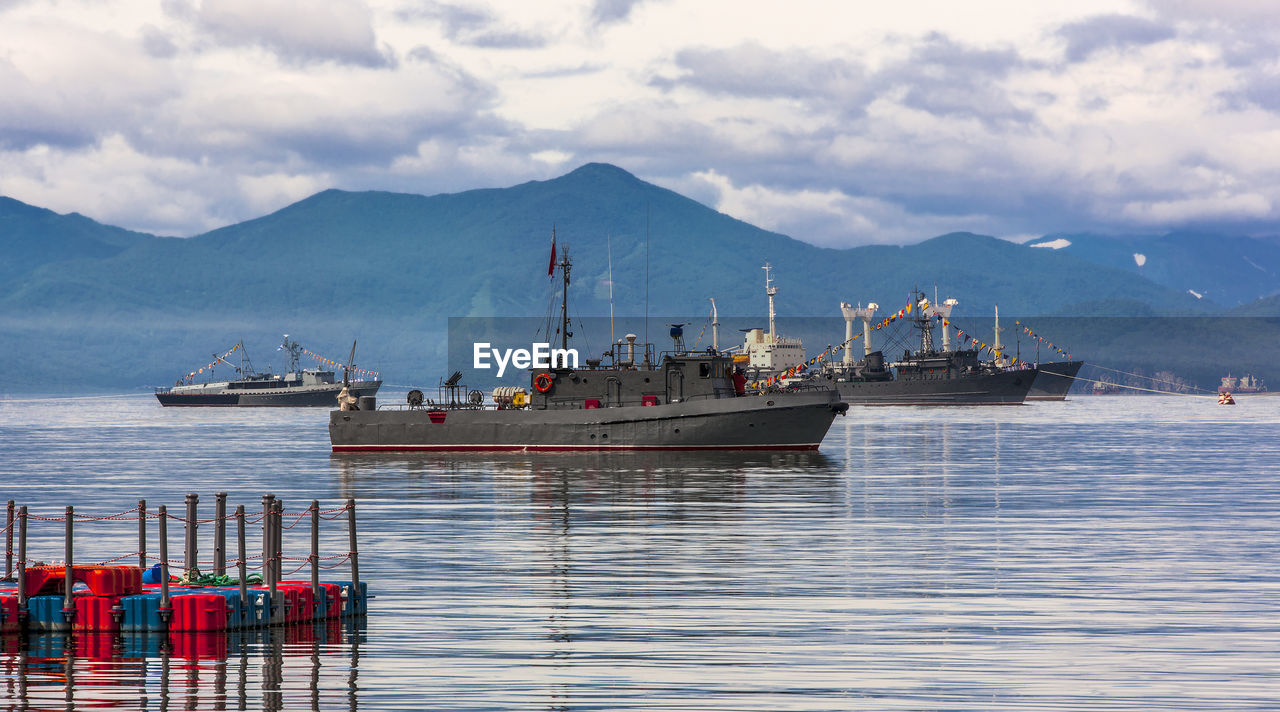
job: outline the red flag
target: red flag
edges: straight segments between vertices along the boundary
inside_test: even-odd
[[[548,270],[548,276],[552,276],[554,272],[554,268],[556,260],[556,246],[554,232],[553,234],[553,242],[551,250],[550,260]]]

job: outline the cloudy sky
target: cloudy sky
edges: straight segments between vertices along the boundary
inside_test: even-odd
[[[420,2],[380,0],[0,0],[0,195],[130,228],[183,237],[264,214],[328,187],[434,194],[553,178],[589,161],[605,161],[748,221],[822,246],[913,242],[956,229],[1016,238],[1056,231],[1153,232],[1200,226],[1258,234],[1280,234],[1280,14],[1269,0],[1208,0],[1029,2],[1025,0],[922,0],[902,3],[655,0]]]

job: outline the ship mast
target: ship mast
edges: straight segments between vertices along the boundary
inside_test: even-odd
[[[923,292],[917,289],[913,291],[912,301],[916,309],[916,315],[913,320],[921,333],[921,353],[930,353],[934,351],[933,341],[932,326],[926,313],[929,303]]]
[[[763,268],[766,274],[766,292],[769,302],[769,341],[772,342],[776,339],[775,324],[775,311],[774,298],[778,291],[777,287],[772,286],[771,279],[771,265],[767,261]]]
[[[999,364],[1003,362],[1004,358],[1002,354],[1003,348],[1000,335],[1003,330],[999,324],[999,313],[998,304],[995,304],[995,311],[994,340],[992,346],[992,351],[997,352],[996,361]]]
[[[562,349],[567,350],[567,340],[570,335],[569,330],[569,318],[567,312],[567,293],[570,282],[570,274],[571,262],[569,258],[569,251],[567,245],[563,248],[563,257],[559,265],[562,269],[563,279],[562,304],[562,313],[561,317],[562,324],[561,333]]]

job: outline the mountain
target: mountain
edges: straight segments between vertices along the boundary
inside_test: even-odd
[[[1135,305],[1161,313],[1202,313],[1216,306],[1117,266],[1100,265],[1070,251],[1035,248],[975,234],[954,233],[906,246],[872,246],[840,250],[819,248],[732,218],[613,166],[590,163],[556,179],[436,196],[327,190],[271,214],[186,239],[149,236],[100,225],[78,215],[61,216],[7,199],[0,207],[0,241],[20,246],[25,258],[6,266],[8,279],[0,283],[0,334],[17,354],[0,361],[0,383],[8,393],[74,388],[98,390],[166,383],[241,339],[260,359],[287,331],[315,351],[337,356],[358,337],[364,368],[380,367],[391,382],[422,382],[442,366],[447,318],[466,316],[544,316],[555,291],[546,271],[553,229],[559,250],[573,255],[573,311],[584,316],[609,314],[610,251],[615,310],[620,314],[703,315],[712,296],[723,314],[758,317],[766,312],[761,264],[773,264],[779,315],[838,317],[838,302],[879,302],[882,315],[903,306],[913,285],[961,300],[956,315],[988,315],[996,302],[1004,314],[1061,314],[1064,305],[1086,305],[1089,314],[1122,314]]]
[[[41,266],[77,259],[101,260],[117,255],[127,249],[149,240],[159,240],[153,236],[104,225],[78,214],[60,215],[46,209],[35,207],[0,195],[0,235],[3,239],[4,260],[0,262],[0,283],[10,283],[17,279],[22,279]]]
[[[1255,299],[1280,293],[1280,240],[1195,232],[1178,232],[1159,236],[1104,236],[1092,234],[1055,233],[1029,242],[1029,246],[1073,255],[1095,264],[1128,271],[1161,285],[1230,307],[1247,303]]]

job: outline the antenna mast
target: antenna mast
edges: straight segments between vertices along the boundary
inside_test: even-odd
[[[771,265],[767,261],[763,268],[766,274],[766,292],[769,302],[769,332],[771,340],[775,334],[775,313],[774,298],[779,288],[771,286]]]
[[[568,350],[567,341],[569,335],[569,318],[567,312],[567,293],[570,282],[570,269],[571,265],[568,246],[566,245],[563,250],[563,257],[560,263],[563,275],[562,308],[562,327],[561,331],[562,341],[562,349]]]
[[[608,255],[608,270],[609,292],[610,323],[611,331],[611,335],[610,344],[616,343],[616,338],[614,328],[614,307],[613,290],[611,244],[611,235],[607,235]]]

